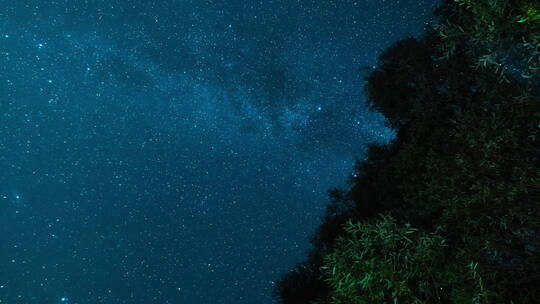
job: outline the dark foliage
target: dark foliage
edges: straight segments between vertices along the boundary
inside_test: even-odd
[[[309,259],[309,261],[297,265],[294,270],[288,273],[282,278],[275,291],[275,295],[281,303],[311,303],[324,296],[328,293],[329,289],[325,283],[320,279],[321,275],[319,268],[322,264],[322,260],[317,264],[311,264],[313,259]]]
[[[371,107],[385,115],[391,127],[398,128],[412,119],[415,98],[420,90],[419,82],[415,81],[418,76],[423,77],[429,75],[425,72],[430,68],[430,59],[427,47],[413,38],[409,38],[398,42],[392,46],[380,57],[379,62],[380,67],[367,77],[366,95]],[[377,103],[371,102],[375,100],[379,101]]]
[[[436,253],[446,258],[445,262],[425,271],[434,277],[421,286],[406,281],[394,282],[391,277],[380,277],[380,281],[401,288],[393,293],[423,302],[415,296],[428,294],[421,290],[439,290],[439,286],[445,286],[437,296],[443,303],[462,303],[469,300],[478,303],[534,303],[540,300],[540,210],[540,155],[539,140],[540,102],[536,71],[538,50],[529,46],[540,43],[540,8],[530,1],[455,0],[445,2],[437,11],[443,20],[420,40],[409,38],[395,43],[380,58],[379,68],[366,76],[366,92],[371,108],[382,112],[388,119],[388,124],[397,130],[397,137],[390,145],[369,147],[366,161],[356,163],[348,190],[332,190],[325,218],[313,239],[313,248],[307,261],[283,278],[276,291],[281,303],[339,303],[344,299],[357,299],[358,303],[369,297],[356,289],[338,289],[343,278],[350,284],[368,286],[365,273],[332,273],[328,267],[349,271],[345,263],[372,265],[360,259],[357,250],[370,249],[363,242],[379,239],[362,234],[385,227],[388,238],[410,224],[422,231],[416,243],[419,247],[407,247],[412,258],[427,239],[444,240],[444,248],[429,247],[425,257],[416,261],[440,261],[429,255]],[[395,227],[377,225],[379,214],[390,214],[397,222]],[[387,257],[368,251],[375,264],[384,266]],[[373,226],[352,226],[351,222],[374,223]],[[345,245],[354,241],[358,249],[352,250]],[[369,294],[379,297],[379,293],[370,290]],[[466,284],[456,284],[461,280],[468,280]],[[407,244],[407,239],[396,236],[400,240]],[[385,248],[391,252],[393,245]]]

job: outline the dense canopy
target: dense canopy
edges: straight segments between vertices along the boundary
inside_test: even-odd
[[[540,150],[540,6],[534,1],[449,0],[436,10],[441,20],[421,39],[404,39],[391,46],[379,59],[379,67],[366,76],[366,91],[371,107],[386,115],[388,125],[396,129],[397,137],[389,145],[371,145],[366,161],[358,161],[348,189],[331,190],[331,201],[324,221],[313,238],[312,249],[307,260],[283,277],[275,292],[281,303],[536,303],[540,297]]]

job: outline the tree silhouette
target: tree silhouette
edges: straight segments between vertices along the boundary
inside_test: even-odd
[[[386,116],[390,127],[396,128],[397,138],[389,144],[369,146],[366,161],[357,162],[348,189],[330,191],[331,200],[322,223],[312,239],[312,249],[307,260],[283,278],[275,291],[282,303],[379,303],[391,301],[418,303],[537,303],[540,295],[540,218],[540,154],[538,121],[540,117],[539,86],[534,74],[536,61],[540,61],[537,51],[527,46],[540,38],[540,19],[536,18],[535,1],[447,0],[437,11],[442,20],[420,40],[408,38],[394,44],[380,56],[378,68],[365,75],[368,105]],[[407,237],[409,227],[415,228],[414,237]],[[516,73],[509,67],[518,67],[525,73]],[[425,274],[414,278],[420,268]]]

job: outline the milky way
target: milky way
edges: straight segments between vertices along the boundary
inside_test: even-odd
[[[366,110],[361,69],[375,68],[377,56],[392,43],[407,36],[419,36],[431,20],[437,1],[422,0],[258,1],[92,1],[70,0],[44,1],[0,0],[0,303],[82,303],[144,303],[273,303],[271,295],[274,282],[305,256],[310,235],[318,224],[328,201],[326,192],[330,187],[344,186],[355,159],[360,159],[369,143],[390,141],[395,134],[384,126],[383,116]]]

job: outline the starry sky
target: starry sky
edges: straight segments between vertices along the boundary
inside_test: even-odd
[[[323,216],[328,188],[345,186],[355,159],[361,159],[368,143],[390,141],[395,133],[385,127],[382,115],[366,110],[361,67],[375,68],[379,54],[392,43],[408,36],[419,36],[432,20],[437,0],[276,0],[272,1],[216,0],[0,0],[0,304],[182,303],[274,303],[271,293],[277,279],[305,257],[310,237]]]

